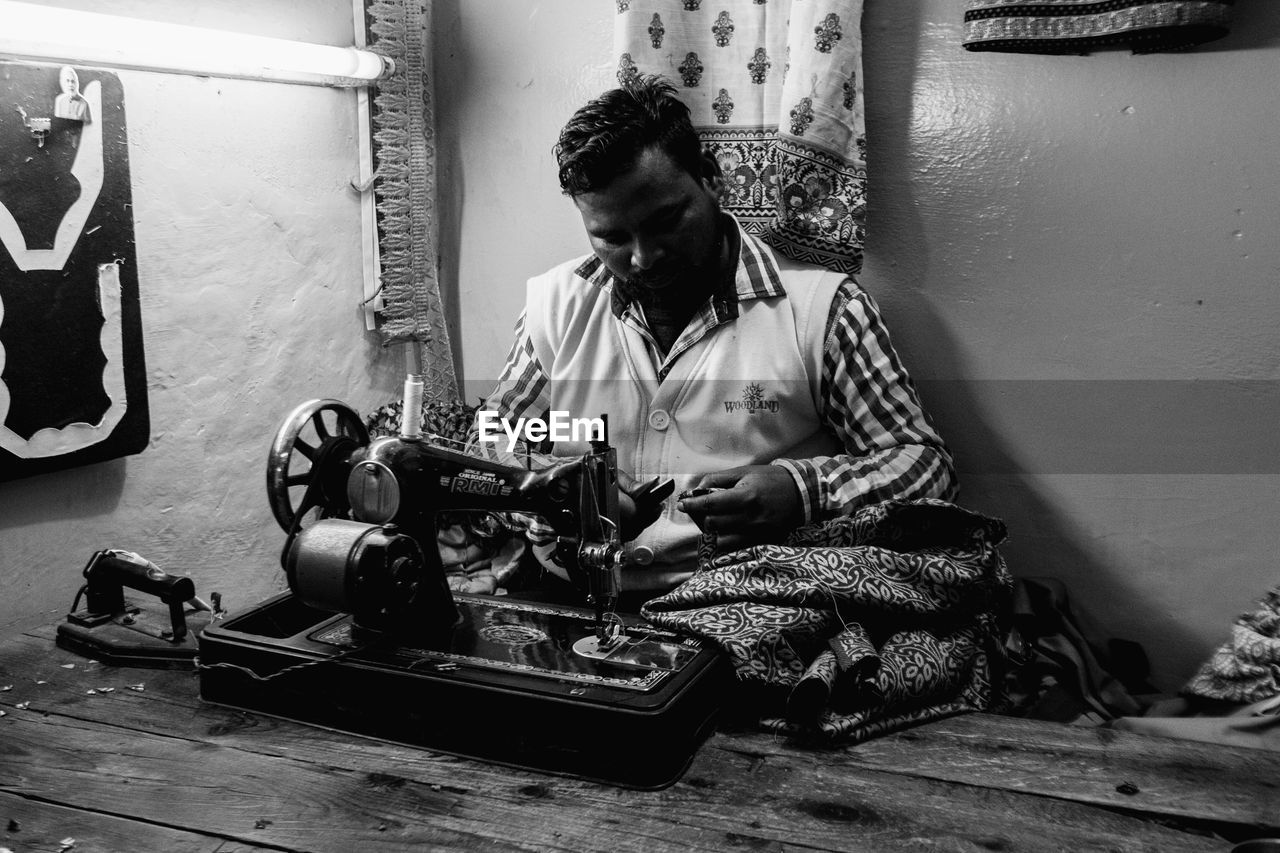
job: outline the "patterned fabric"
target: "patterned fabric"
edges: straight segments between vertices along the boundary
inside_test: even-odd
[[[693,578],[672,592],[645,605],[641,614],[654,625],[689,632],[723,648],[734,666],[739,684],[764,703],[761,724],[768,730],[835,741],[855,742],[942,716],[988,708],[995,702],[1002,660],[1001,614],[1013,586],[997,547],[1006,535],[1003,523],[937,500],[881,502],[851,515],[799,529],[784,545],[757,546],[707,558]]]
[[[1040,0],[1033,2],[1018,0],[968,0],[964,21],[964,46],[971,51],[999,51],[1037,53],[1086,53],[1096,48],[1122,46],[1139,53],[1179,50],[1223,37],[1228,33],[1234,0],[1177,0],[1173,2],[1145,2],[1141,0]]]
[[[705,143],[714,151],[726,178],[724,205],[744,226],[790,257],[849,273],[860,270],[865,227],[866,183],[861,31],[862,0],[725,0],[711,5],[696,0],[618,0],[614,40],[619,83],[642,73],[660,74],[676,84]]]
[[[421,408],[421,426],[424,434],[439,437],[454,443],[465,441],[475,418],[476,408],[457,400],[436,401],[424,399]],[[404,405],[402,400],[395,400],[376,409],[365,418],[366,426],[371,438],[398,434],[402,422]]]
[[[373,186],[376,199],[381,306],[375,314],[383,345],[412,341],[424,380],[424,397],[445,404],[459,394],[437,273],[439,266],[436,199],[436,146],[434,122],[434,83],[430,68],[433,3],[398,0],[370,0],[364,4],[370,21],[371,47],[394,61],[399,72],[380,82],[374,91],[372,119],[374,151],[378,165]]]
[[[779,461],[794,477],[801,492],[806,521],[814,521],[852,512],[856,507],[893,498],[904,499],[954,495],[954,476],[950,456],[925,415],[910,379],[898,357],[873,299],[850,278],[839,289],[828,319],[822,367],[820,403],[823,418],[847,452],[833,456]],[[516,326],[516,337],[494,394],[481,405],[514,423],[520,417],[546,417],[549,408],[546,372],[535,354],[522,314]],[[786,295],[777,267],[759,241],[743,232],[737,276],[739,301]],[[734,318],[708,302],[691,322],[658,369],[665,371],[693,343]],[[603,265],[587,263],[579,269],[590,274],[586,281],[597,287],[611,287],[611,277]],[[646,335],[643,315],[628,308],[620,319]],[[552,528],[534,526],[548,539]]]
[[[1280,695],[1280,584],[1268,592],[1255,611],[1241,615],[1232,628],[1230,639],[1220,647],[1193,677],[1183,690],[1184,695],[1238,703],[1254,703]]]

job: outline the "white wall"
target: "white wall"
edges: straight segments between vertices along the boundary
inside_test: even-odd
[[[1280,310],[1280,176],[1274,145],[1280,120],[1280,3],[1238,4],[1232,36],[1188,54],[1135,56],[1121,51],[1066,58],[970,53],[962,49],[962,5],[951,0],[868,0],[864,29],[871,180],[870,235],[864,284],[880,302],[940,428],[958,455],[966,504],[1008,520],[1012,535],[1006,551],[1015,573],[1059,576],[1108,634],[1140,640],[1152,656],[1160,686],[1172,690],[1226,636],[1230,621],[1275,582],[1280,481],[1274,446]],[[580,102],[613,84],[613,3],[448,0],[437,5],[445,240],[441,253],[458,285],[462,362],[475,394],[500,370],[526,277],[585,249],[576,213],[556,188],[550,148],[560,125]]]
[[[442,282],[458,288],[457,314],[462,320],[453,335],[469,403],[489,391],[505,359],[527,279],[564,260],[590,251],[575,207],[560,193],[552,150],[562,125],[578,106],[616,84],[612,40],[614,2],[495,0],[477,3],[466,0],[437,0],[434,5],[435,25]]]
[[[1013,533],[1007,553],[1016,573],[1060,576],[1111,634],[1140,640],[1151,655],[1161,686],[1174,689],[1227,633],[1231,621],[1275,582],[1280,488],[1275,446],[1280,307],[1280,175],[1272,142],[1280,128],[1280,4],[1238,4],[1232,36],[1191,53],[1141,56],[1115,51],[1083,58],[969,53],[961,48],[960,12],[946,0],[896,6],[869,0],[867,78],[873,161],[868,284],[885,305],[918,377],[945,380],[925,389],[945,435],[958,453],[968,503],[1006,518]]]
[[[265,490],[266,457],[273,433],[288,410],[305,399],[337,396],[363,411],[397,394],[403,360],[365,333],[358,303],[361,298],[359,201],[348,182],[357,174],[356,98],[351,91],[120,71],[127,115],[134,216],[151,423],[151,445],[140,455],[0,485],[0,626],[44,612],[52,623],[70,604],[90,554],[114,546],[137,551],[177,574],[190,573],[201,593],[220,591],[229,607],[245,607],[284,585],[278,559],[284,536],[270,515]],[[162,0],[111,3],[83,0],[56,4],[321,42],[350,45],[354,20],[349,0],[208,3],[180,11]]]

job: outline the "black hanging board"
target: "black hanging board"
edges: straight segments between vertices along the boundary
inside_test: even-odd
[[[115,73],[76,67],[80,92],[93,106],[89,124],[54,116],[54,99],[63,92],[59,66],[0,62],[0,287],[0,481],[97,462],[143,451],[149,441],[149,420],[123,91]],[[42,143],[33,129],[42,118],[50,121]]]

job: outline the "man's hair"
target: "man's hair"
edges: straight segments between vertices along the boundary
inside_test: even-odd
[[[692,125],[688,107],[677,98],[675,86],[656,75],[639,75],[619,88],[608,91],[579,109],[564,127],[554,148],[559,170],[559,180],[563,192],[571,197],[599,189],[634,166],[642,152],[652,147],[659,147],[681,168],[697,178],[702,170],[701,143]]]

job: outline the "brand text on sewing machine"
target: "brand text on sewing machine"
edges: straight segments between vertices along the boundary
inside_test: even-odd
[[[520,440],[531,445],[547,440],[554,442],[604,441],[605,427],[603,418],[574,418],[566,411],[551,410],[547,419],[532,417],[519,417],[512,423],[509,419],[500,417],[496,411],[482,410],[477,413],[478,440],[487,443],[498,443],[505,434],[507,441],[506,452],[512,452]]]

